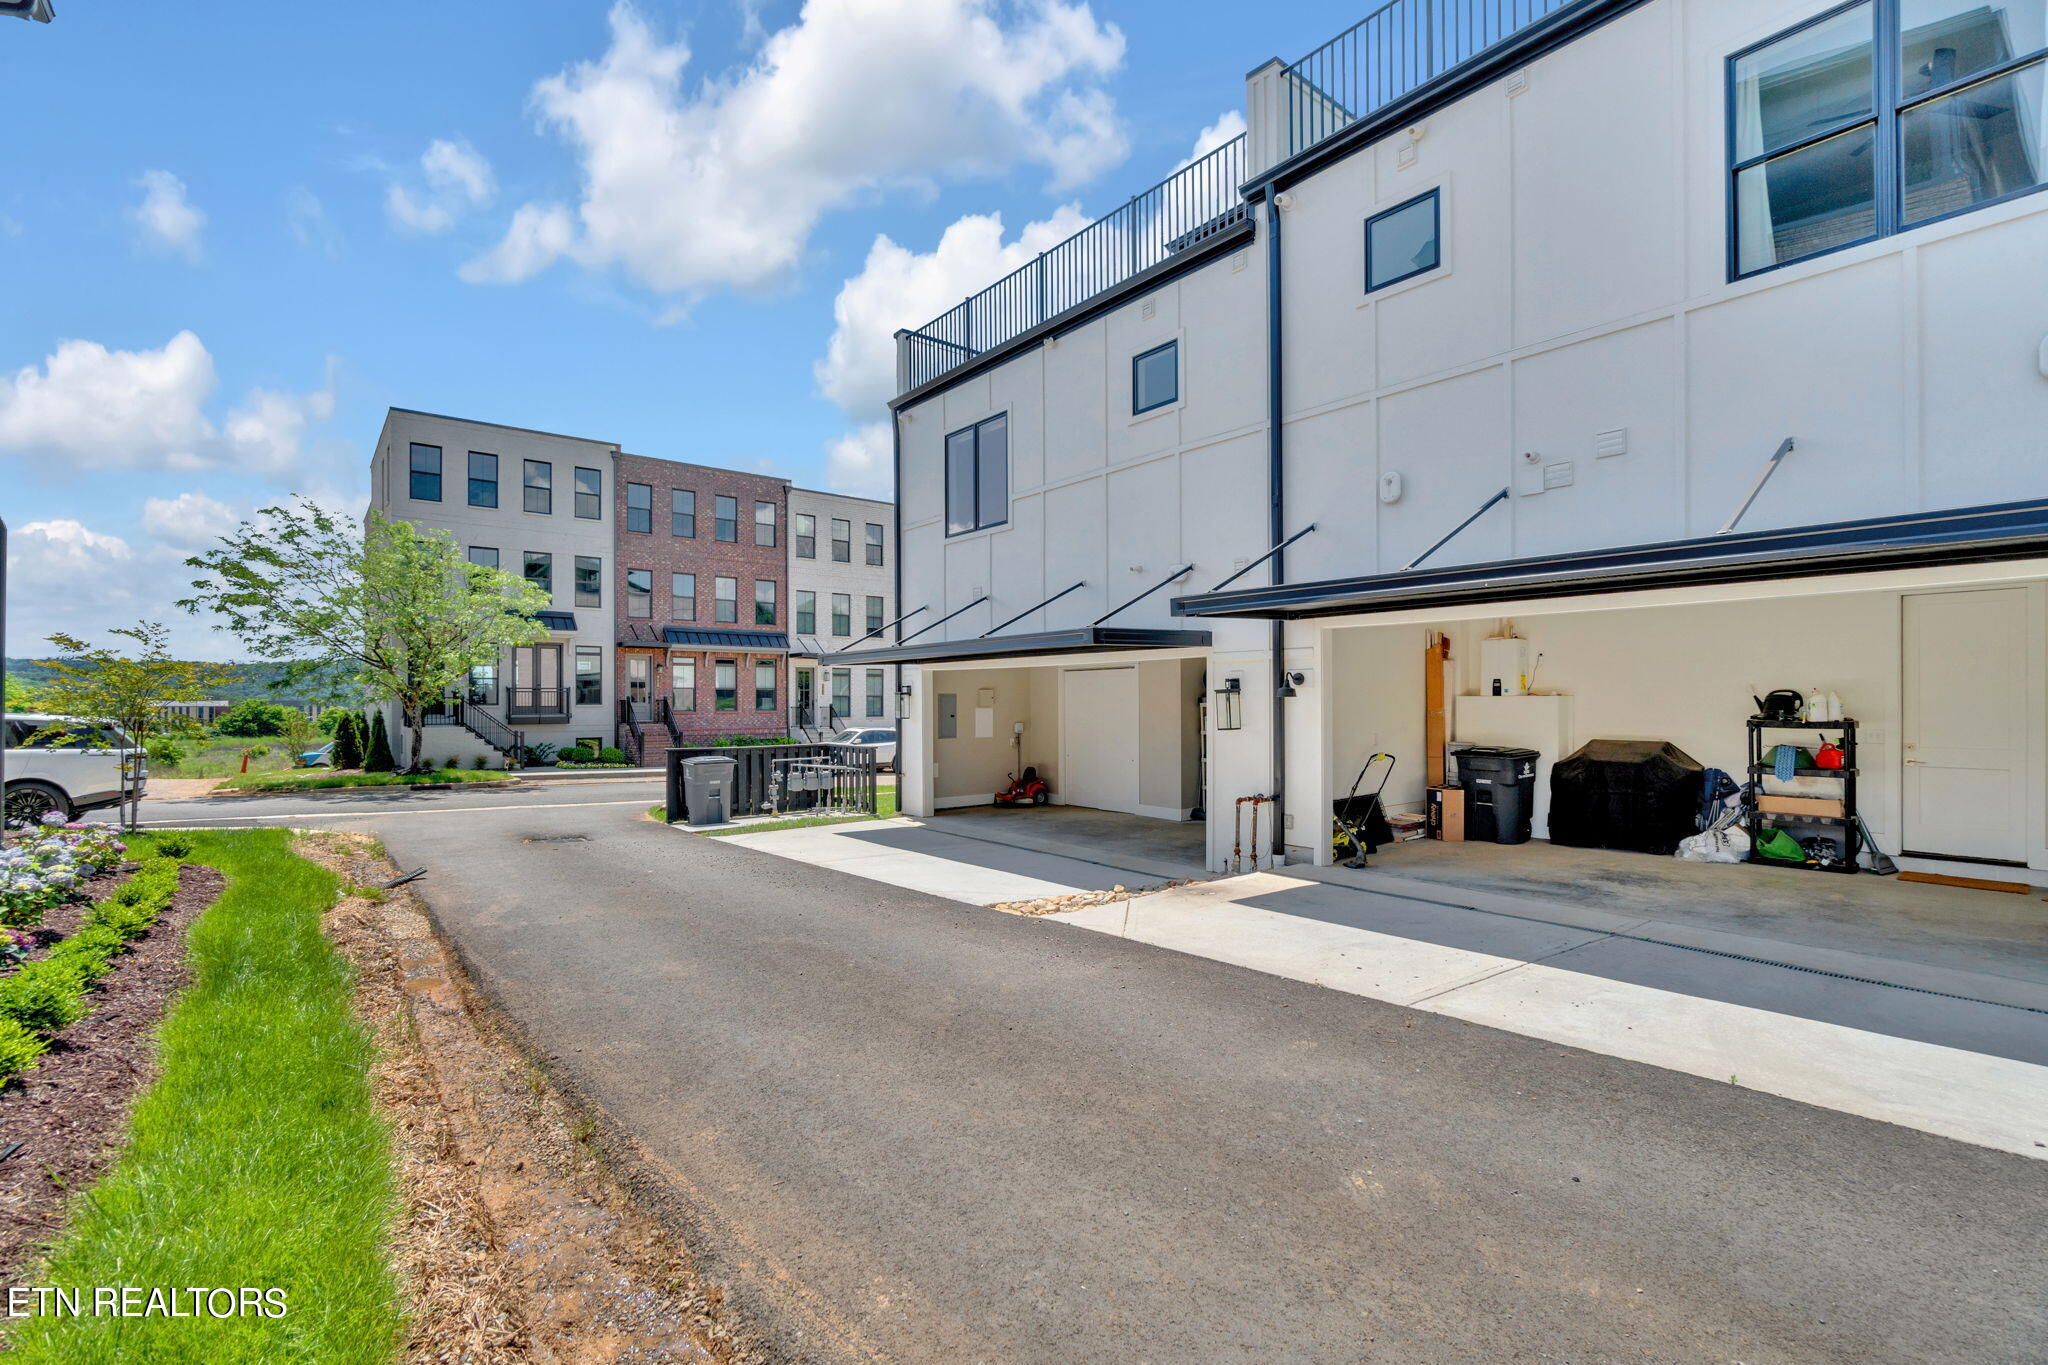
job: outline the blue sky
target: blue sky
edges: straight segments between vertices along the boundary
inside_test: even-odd
[[[93,631],[143,615],[169,620],[178,559],[251,509],[295,492],[358,507],[371,444],[387,405],[409,406],[612,440],[637,453],[771,470],[804,484],[886,494],[882,431],[888,331],[923,320],[1175,168],[1205,131],[1231,132],[1246,70],[1270,55],[1296,56],[1355,20],[1358,1],[1244,8],[1110,0],[859,0],[367,5],[107,5],[61,0],[54,25],[0,21],[0,82],[16,115],[0,163],[0,511],[13,529],[8,652],[31,652],[49,628]],[[233,646],[180,619],[179,640],[194,653],[231,657]]]

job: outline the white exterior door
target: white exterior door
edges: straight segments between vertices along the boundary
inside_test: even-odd
[[[1139,804],[1139,698],[1137,668],[1067,670],[1061,676],[1062,754],[1058,785],[1061,803],[1136,814]]]
[[[1910,594],[1904,598],[1904,849],[1908,852],[2023,864],[2026,859],[2027,768],[2030,743],[2025,704],[2036,682],[2029,664],[2027,600],[2024,588]]]

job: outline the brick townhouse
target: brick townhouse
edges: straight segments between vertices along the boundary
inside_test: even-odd
[[[781,735],[788,725],[788,482],[782,479],[620,452],[614,460],[614,607],[619,744],[637,759],[673,743],[701,743],[732,735]]]

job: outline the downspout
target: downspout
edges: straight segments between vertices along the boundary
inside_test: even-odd
[[[1283,374],[1281,213],[1278,192],[1270,189],[1266,196],[1268,282],[1269,495],[1269,543],[1278,545],[1286,539],[1282,378]],[[1285,861],[1286,701],[1293,695],[1285,680],[1284,623],[1277,618],[1270,623],[1270,649],[1274,700],[1271,767],[1273,804],[1272,821],[1273,853],[1277,862]],[[1272,557],[1270,572],[1273,586],[1286,583],[1284,550]]]
[[[889,411],[892,439],[892,514],[893,542],[892,561],[893,609],[896,613],[895,638],[900,645],[902,638],[904,541],[901,532],[902,483],[901,415],[892,405]],[[900,804],[904,753],[904,709],[901,698],[903,682],[903,665],[899,663],[892,667],[893,684],[888,706],[897,736],[897,757],[893,765],[898,785],[898,798]]]

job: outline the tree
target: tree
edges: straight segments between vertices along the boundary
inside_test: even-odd
[[[22,680],[9,676],[5,681],[4,709],[9,712],[20,713],[41,711],[42,707],[40,689]]]
[[[293,709],[276,703],[253,699],[245,699],[234,703],[215,724],[217,734],[233,737],[268,737],[287,733]]]
[[[336,769],[357,769],[362,766],[365,746],[361,716],[352,709],[338,711],[338,720],[334,730],[334,747],[330,755],[330,765]]]
[[[396,765],[390,744],[388,731],[383,711],[379,709],[372,724],[368,751],[362,766],[366,772],[392,772]]]
[[[537,642],[547,635],[536,614],[550,606],[547,591],[514,575],[467,561],[451,536],[370,512],[361,530],[303,498],[294,508],[270,507],[222,539],[221,547],[185,561],[210,576],[193,581],[194,594],[178,604],[190,612],[215,612],[255,656],[304,670],[337,664],[350,665],[370,699],[396,702],[409,735],[408,772],[420,768],[425,708],[441,701],[476,666],[496,662],[504,649]]]
[[[167,626],[144,621],[131,628],[111,628],[106,634],[133,642],[133,654],[124,654],[114,645],[94,646],[63,632],[47,637],[64,655],[45,664],[55,675],[38,690],[37,704],[49,714],[109,721],[119,726],[139,749],[160,734],[198,728],[187,718],[163,714],[161,703],[205,700],[232,671],[218,665],[177,660],[169,651]]]

